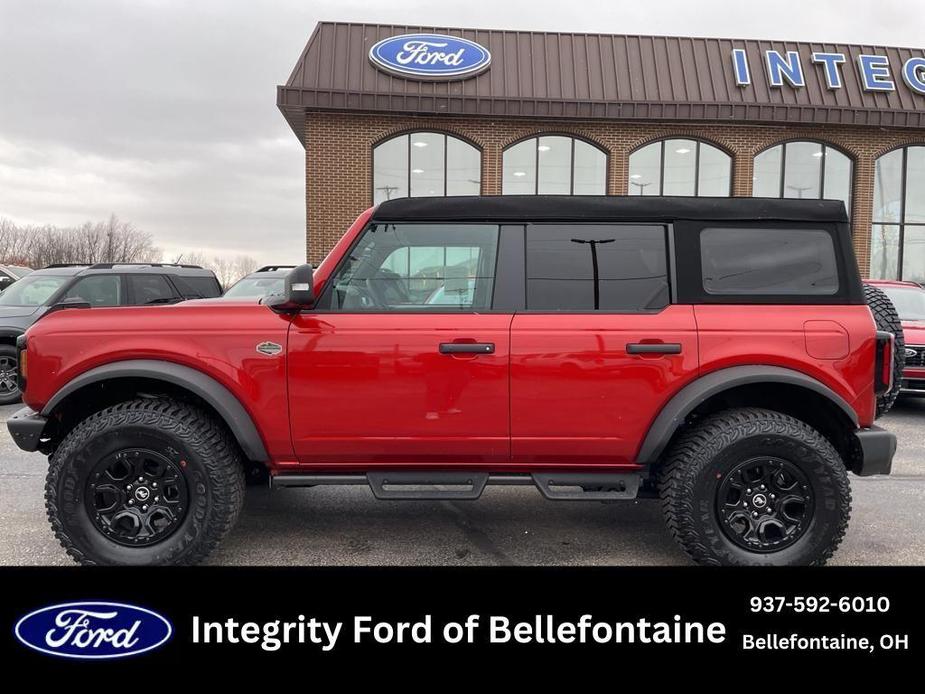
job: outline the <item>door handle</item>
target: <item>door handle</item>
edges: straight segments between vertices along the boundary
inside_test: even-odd
[[[627,354],[680,354],[682,351],[682,345],[678,343],[627,343],[626,348]]]
[[[495,350],[495,343],[477,343],[473,342],[469,343],[455,342],[450,343],[441,343],[439,346],[439,352],[442,354],[493,354]]]

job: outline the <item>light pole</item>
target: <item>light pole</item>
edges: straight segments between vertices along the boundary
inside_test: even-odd
[[[597,254],[597,245],[609,243],[616,241],[612,237],[610,239],[587,239],[570,239],[574,243],[590,245],[592,261],[594,308],[596,310],[600,309],[599,282],[599,270]]]

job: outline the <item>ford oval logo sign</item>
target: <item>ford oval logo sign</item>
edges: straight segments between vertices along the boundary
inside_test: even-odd
[[[449,79],[470,77],[488,68],[491,60],[491,54],[486,48],[470,40],[439,34],[408,34],[388,38],[378,42],[370,49],[369,57],[372,63],[380,69],[393,74],[421,79]]]
[[[157,648],[169,640],[173,631],[171,623],[161,615],[148,609],[120,603],[102,602],[76,602],[48,606],[27,614],[18,621],[14,630],[16,638],[25,645],[37,651],[55,656],[85,659],[105,659],[132,656]]]

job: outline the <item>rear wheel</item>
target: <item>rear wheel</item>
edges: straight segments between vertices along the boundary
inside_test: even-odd
[[[900,319],[894,305],[886,294],[877,287],[865,284],[864,289],[865,297],[873,315],[878,330],[889,332],[894,335],[893,367],[893,387],[888,391],[877,396],[876,407],[876,417],[880,417],[891,409],[900,392],[902,376],[905,364],[904,344],[904,335]]]
[[[244,473],[237,447],[226,431],[200,409],[173,400],[139,399],[109,407],[79,423],[64,439],[50,458],[46,487],[46,507],[53,531],[68,553],[81,564],[191,564],[205,559],[232,527],[243,505]]]
[[[805,423],[778,412],[751,408],[730,410],[712,415],[683,434],[670,452],[659,473],[659,492],[668,528],[684,551],[697,563],[717,565],[823,565],[833,554],[845,534],[850,514],[851,494],[844,463],[827,439]]]
[[[21,397],[21,393],[18,384],[18,352],[15,346],[11,345],[0,345],[0,405],[12,404],[20,401]]]

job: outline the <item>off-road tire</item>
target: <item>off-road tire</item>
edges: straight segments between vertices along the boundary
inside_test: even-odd
[[[851,493],[844,463],[828,440],[804,422],[777,412],[754,408],[726,410],[710,416],[685,431],[673,445],[659,471],[659,494],[668,529],[683,550],[697,563],[708,565],[822,565],[831,557],[842,540],[850,517]],[[716,497],[724,476],[741,461],[763,455],[785,459],[798,468],[808,480],[813,492],[812,518],[802,535],[791,544],[777,551],[764,552],[750,551],[732,542],[719,521]]]
[[[21,400],[21,393],[18,387],[13,390],[0,389],[0,405],[6,405],[16,403]],[[12,345],[0,345],[0,356],[6,360],[12,360],[12,363],[18,366],[18,351],[16,347]]]
[[[46,508],[53,532],[69,555],[80,564],[126,565],[192,564],[202,561],[219,543],[234,525],[243,505],[245,486],[244,473],[238,446],[225,429],[203,411],[190,405],[169,399],[136,399],[109,407],[80,422],[62,441],[50,458],[45,490]],[[141,548],[115,543],[94,525],[84,497],[88,477],[96,462],[114,451],[145,445],[182,461],[190,505],[175,531],[157,543]]]
[[[894,335],[893,367],[893,387],[888,391],[877,396],[876,403],[876,417],[878,418],[889,411],[895,402],[900,392],[902,376],[905,364],[904,344],[904,335],[900,319],[894,305],[886,294],[877,287],[865,284],[863,287],[865,298],[873,315],[878,330],[889,332]]]

